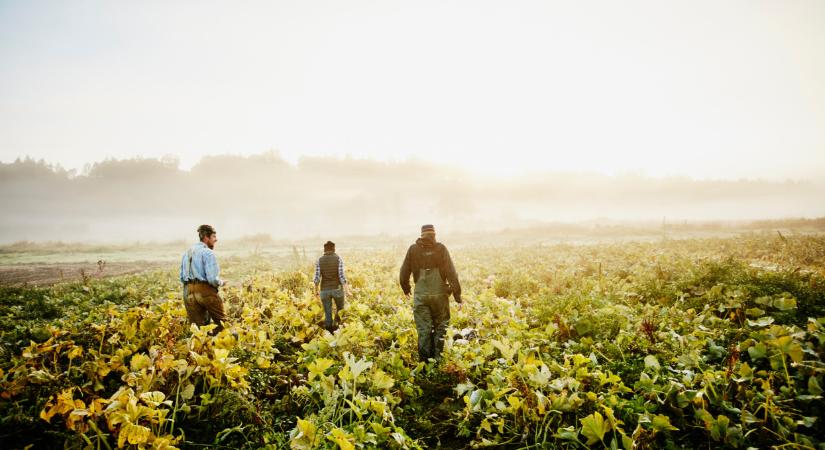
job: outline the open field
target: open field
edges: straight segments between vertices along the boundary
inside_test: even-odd
[[[78,281],[86,277],[101,278],[138,273],[142,271],[176,267],[182,252],[192,243],[187,241],[165,242],[136,242],[129,244],[101,244],[54,242],[38,243],[25,242],[0,245],[0,285],[49,285],[66,281]],[[540,245],[572,244],[576,245],[609,244],[628,242],[657,242],[675,239],[731,238],[750,233],[774,233],[778,236],[800,236],[825,234],[825,218],[763,221],[652,224],[648,223],[626,224],[554,224],[494,232],[457,233],[449,236],[451,248],[458,249],[479,247],[518,247]],[[269,261],[275,270],[292,268],[318,255],[320,245],[326,239],[275,240],[267,235],[252,235],[243,238],[218,242],[217,250],[221,260],[234,259],[263,259]],[[404,252],[410,237],[378,235],[374,236],[343,236],[335,239],[341,252],[348,254],[386,250]]]
[[[155,261],[151,262],[141,261],[132,262],[106,262],[105,264],[89,263],[19,264],[0,266],[0,285],[23,285],[42,286],[65,282],[75,282],[82,281],[86,278],[96,279],[140,273],[149,270],[155,270],[164,266],[169,267],[168,263]]]
[[[405,247],[401,244],[342,253],[354,291],[344,312],[344,326],[332,335],[318,326],[323,310],[309,289],[312,260],[301,248],[239,253],[221,259],[224,276],[234,284],[221,291],[231,319],[231,327],[214,337],[186,324],[174,260],[145,273],[60,283],[50,287],[0,286],[0,439],[5,447],[70,448],[88,447],[217,448],[548,448],[825,448],[822,393],[825,371],[825,236],[769,232],[723,237],[569,244],[505,245],[495,241],[449,244],[465,290],[465,308],[453,308],[443,364],[417,362],[412,310],[400,294],[396,278]]]

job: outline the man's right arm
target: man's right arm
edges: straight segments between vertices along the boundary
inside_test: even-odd
[[[412,272],[411,261],[412,257],[411,256],[412,247],[410,247],[407,252],[403,263],[400,270],[400,284],[405,296],[409,296],[411,291],[410,276]]]
[[[316,262],[315,267],[315,272],[313,282],[314,280],[314,292],[316,296],[319,295],[319,287],[321,275],[320,268],[320,260],[319,258]]]
[[[187,264],[187,252],[185,252],[182,257],[182,259],[180,269],[180,279],[181,283],[185,283],[188,279],[186,272]]]

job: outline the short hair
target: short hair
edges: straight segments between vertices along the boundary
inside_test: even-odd
[[[199,226],[197,230],[199,237],[200,240],[203,240],[204,237],[210,237],[216,233],[215,229],[210,225],[205,224],[200,226]]]
[[[323,246],[325,251],[334,251],[335,249],[335,243],[331,241],[327,241]]]

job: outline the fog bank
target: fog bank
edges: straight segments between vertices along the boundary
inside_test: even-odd
[[[418,161],[382,162],[367,160],[306,157],[294,165],[271,153],[251,156],[208,156],[186,172],[174,159],[143,159],[111,160],[90,164],[81,174],[29,159],[0,164],[0,243],[55,240],[112,242],[190,239],[199,223],[215,224],[221,237],[230,238],[265,232],[276,238],[299,238],[325,236],[415,233],[421,223],[434,223],[443,231],[483,231],[537,225],[547,222],[618,221],[663,221],[746,220],[825,216],[825,185],[804,181],[771,182],[756,180],[696,180],[688,178],[655,178],[642,175],[609,176],[591,173],[545,173],[506,178],[488,178],[451,167]]]

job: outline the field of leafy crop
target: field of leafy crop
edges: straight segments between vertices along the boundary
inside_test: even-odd
[[[43,288],[0,287],[0,441],[4,448],[270,448],[593,448],[825,448],[823,387],[825,383],[825,246],[824,237],[757,234],[733,238],[571,246],[562,245],[515,248],[450,248],[465,289],[465,308],[453,312],[442,364],[417,362],[411,305],[402,297],[396,280],[404,249],[345,254],[352,289],[342,327],[332,335],[321,328],[322,308],[311,292],[309,260],[291,270],[276,270],[263,258],[224,260],[224,277],[238,282],[222,292],[232,324],[215,337],[186,323],[174,266],[165,271]]]

